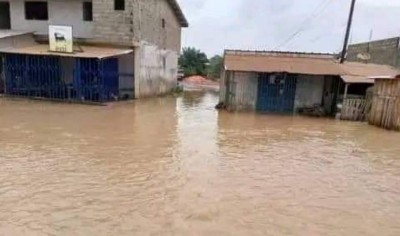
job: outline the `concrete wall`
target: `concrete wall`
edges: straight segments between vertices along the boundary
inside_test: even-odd
[[[348,61],[353,61],[366,62],[357,57],[359,54],[363,54],[368,53],[371,55],[371,60],[368,60],[368,63],[382,64],[389,65],[400,68],[400,51],[399,46],[400,38],[394,38],[376,41],[350,45],[347,57]]]
[[[93,0],[94,22],[94,31],[95,41],[100,42],[106,41],[112,43],[135,46],[141,45],[143,41],[156,45],[160,48],[180,52],[181,46],[181,26],[173,10],[166,0],[126,0],[126,7],[125,11],[114,11],[114,1]],[[163,18],[165,21],[165,28],[163,28],[162,23]]]
[[[24,0],[10,0],[11,22],[11,28],[14,30],[34,31],[38,34],[48,34],[48,24],[72,25],[73,27],[74,37],[81,38],[91,38],[93,35],[93,22],[87,22],[83,21],[83,7],[82,5],[84,0],[71,0],[67,1],[63,0],[52,0],[48,1],[49,21],[27,20],[25,18],[25,11]]]
[[[324,86],[324,77],[322,76],[303,75],[299,75],[297,82],[295,100],[295,112],[299,108],[310,106],[317,104],[321,105],[323,96]]]
[[[48,24],[73,25],[74,37],[85,39],[90,42],[113,44],[124,46],[136,46],[140,45],[142,41],[155,44],[160,48],[180,52],[181,44],[181,26],[174,12],[166,0],[125,0],[125,11],[118,11],[114,10],[114,0],[92,0],[93,6],[93,22],[83,21],[83,2],[88,0],[48,0],[49,21],[25,20],[25,13],[24,0],[14,0],[10,2],[11,20],[11,28],[14,30],[24,30],[35,31],[36,34],[43,35],[48,34]],[[165,19],[165,28],[162,27],[162,20]]]
[[[133,30],[140,30],[140,28],[134,29],[136,23],[133,15],[138,13],[133,11],[136,8],[138,0],[125,0],[125,11],[114,10],[114,0],[93,0],[93,20],[94,26],[93,31],[94,41],[104,43],[109,43],[121,45],[133,46]]]
[[[134,20],[133,33],[135,40],[139,41],[142,40],[152,43],[163,49],[174,50],[172,51],[180,52],[181,46],[181,26],[176,16],[171,7],[166,0],[134,0],[134,14],[133,12]],[[165,19],[165,28],[162,27],[162,20]]]
[[[146,97],[164,94],[171,92],[177,85],[177,70],[178,53],[174,51],[161,49],[150,43],[142,42],[141,46],[135,50],[135,96],[138,98]]]
[[[118,58],[119,68],[119,72],[120,76],[119,79],[119,83],[120,97],[123,98],[134,98],[134,53],[130,53],[130,54],[123,55],[119,57]]]
[[[181,26],[173,10],[166,0],[125,0],[125,11],[114,11],[114,0],[93,0],[93,22],[83,22],[83,0],[49,0],[49,21],[37,21],[25,20],[25,13],[24,0],[12,0],[11,5],[11,13],[12,29],[19,30],[32,30],[39,34],[48,34],[48,24],[65,24],[74,26],[74,37],[82,38],[89,43],[111,44],[117,46],[136,47],[135,55],[120,61],[122,73],[128,73],[135,74],[135,97],[147,97],[167,93],[176,87],[177,80],[178,57],[181,47]],[[132,86],[133,81],[125,81],[126,78],[120,78],[121,89]],[[163,18],[166,22],[163,28]]]

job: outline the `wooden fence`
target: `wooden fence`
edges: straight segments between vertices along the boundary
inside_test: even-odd
[[[371,108],[371,100],[369,99],[344,99],[341,112],[341,119],[343,120],[358,121],[366,121],[367,119],[368,114]]]
[[[386,80],[381,79],[376,81],[372,108],[370,113],[369,120],[369,124],[377,126],[391,130],[400,130],[400,80]]]

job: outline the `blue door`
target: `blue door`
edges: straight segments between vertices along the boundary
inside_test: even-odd
[[[118,98],[119,94],[119,66],[118,59],[116,58],[109,58],[101,61],[101,66],[103,85],[103,94],[102,99],[106,101],[111,101],[114,99]]]
[[[264,73],[259,76],[258,90],[257,103],[257,111],[265,112],[282,113],[288,113],[293,112],[294,108],[295,94],[296,90],[297,76],[290,74],[268,74]]]
[[[100,98],[101,90],[101,81],[99,77],[99,62],[97,59],[87,58],[78,58],[75,62],[74,75],[73,86],[74,94],[74,98],[78,100],[84,101],[88,101],[99,102]]]
[[[81,58],[76,60],[75,66],[75,70],[73,86],[75,93],[75,98],[79,100],[91,101],[96,102],[107,102],[112,101],[118,98],[119,94],[119,83],[118,58],[110,58],[101,60],[97,59],[88,58]]]

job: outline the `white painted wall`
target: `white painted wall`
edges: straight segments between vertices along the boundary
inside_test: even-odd
[[[73,29],[74,37],[81,38],[92,38],[93,32],[93,22],[89,22],[83,21],[83,4],[84,0],[71,0],[67,1],[63,0],[48,0],[49,21],[27,20],[25,18],[25,9],[24,0],[10,0],[11,22],[11,28],[14,30],[33,31],[37,34],[48,34],[48,25],[51,24],[68,25],[72,25]]]
[[[141,45],[135,51],[135,94],[136,98],[148,97],[165,94],[171,92],[177,85],[178,57],[178,53],[174,51],[161,49],[153,44],[146,42],[141,42]]]
[[[296,93],[295,100],[295,112],[299,108],[310,106],[317,104],[321,105],[322,101],[323,94],[324,88],[324,76],[301,75],[299,75],[297,81]]]

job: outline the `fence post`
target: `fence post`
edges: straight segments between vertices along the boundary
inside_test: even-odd
[[[347,82],[345,85],[344,98],[345,100],[347,98],[349,85]]]

